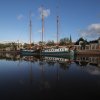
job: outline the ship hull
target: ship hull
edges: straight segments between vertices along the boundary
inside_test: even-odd
[[[45,55],[44,56],[46,55],[47,56],[65,56],[70,55],[70,52],[42,52],[41,55]]]
[[[30,56],[38,54],[33,50],[20,50],[20,53],[21,55]]]

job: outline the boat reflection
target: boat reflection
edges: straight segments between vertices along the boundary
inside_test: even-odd
[[[68,64],[72,64],[70,63],[74,62],[78,65],[82,66],[93,65],[99,67],[100,67],[100,57],[98,56],[78,56],[74,57],[72,56],[68,57],[70,56],[65,57],[61,57],[47,56],[22,56],[17,54],[11,53],[0,53],[0,59],[3,60],[3,59],[7,60],[18,61],[18,60],[23,61],[38,62],[40,61],[40,63],[48,63],[50,65],[55,65],[53,64],[58,63],[62,65]]]
[[[35,62],[38,61],[40,65],[42,65],[47,63],[48,65],[52,65],[52,66],[56,64],[54,63],[59,63],[59,65],[63,68],[65,69],[65,67],[72,63],[74,60],[72,58],[68,57],[64,58],[66,57],[62,58],[64,57],[55,57],[49,56],[51,57],[45,56],[38,57],[32,56],[23,56],[21,59],[25,61]],[[62,66],[63,66],[64,67],[62,67]]]
[[[59,80],[60,82],[61,78],[66,71],[69,67],[69,64],[70,66],[72,60],[71,60],[67,58],[49,57],[41,57],[27,56],[23,56],[22,58],[21,56],[21,61],[28,62],[28,66],[30,67],[26,67],[30,69],[28,69],[30,84],[32,84],[33,85],[34,83],[34,86],[37,86],[37,89],[40,91],[47,90],[54,86],[57,86]],[[24,84],[25,80],[23,80],[24,78],[19,82],[23,82]],[[21,65],[22,64],[24,63],[20,63],[20,67]],[[37,63],[34,63],[35,62]]]

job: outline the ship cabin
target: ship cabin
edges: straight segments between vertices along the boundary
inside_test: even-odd
[[[45,52],[66,52],[67,51],[68,53],[69,49],[67,48],[61,48],[55,49],[57,48],[53,48],[49,49],[46,49],[42,51]]]

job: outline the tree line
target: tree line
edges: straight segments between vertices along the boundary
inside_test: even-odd
[[[19,45],[19,44],[15,42],[10,42],[12,43],[0,43],[0,49],[4,49],[8,47],[13,48],[11,49],[16,50]],[[59,41],[59,45],[64,46],[65,45],[67,45],[73,42],[68,38],[66,36],[65,38],[61,38]],[[56,42],[55,44],[54,40],[50,40],[47,42],[43,42],[42,44],[42,41],[39,41],[38,44],[40,45],[44,44],[42,45],[51,46],[55,46]],[[28,43],[24,43],[23,46],[23,48],[28,48],[30,44]],[[35,44],[34,41],[33,43],[31,43],[32,48]]]

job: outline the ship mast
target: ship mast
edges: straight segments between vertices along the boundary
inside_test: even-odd
[[[31,15],[31,11],[30,14],[30,22],[29,26],[30,30],[30,50],[31,48],[31,40],[32,28],[32,22]]]
[[[59,29],[59,16],[57,14],[57,47],[59,45],[58,41]]]
[[[43,9],[43,5],[42,7],[42,47],[43,45],[43,41],[44,29],[44,18]]]
[[[57,3],[57,18],[56,16],[57,20],[56,19],[57,22],[57,46],[59,46],[59,14],[58,16],[59,5]]]

